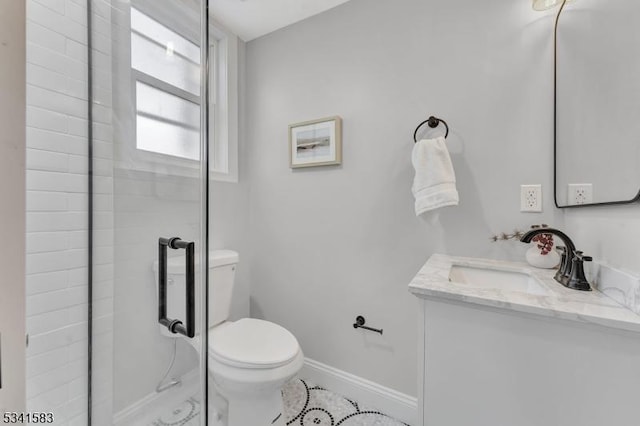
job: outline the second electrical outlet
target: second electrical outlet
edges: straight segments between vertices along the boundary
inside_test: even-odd
[[[542,188],[540,184],[535,185],[521,185],[521,212],[542,212]]]

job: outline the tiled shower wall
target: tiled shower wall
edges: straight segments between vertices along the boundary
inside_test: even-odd
[[[27,328],[30,338],[27,354],[27,410],[55,412],[56,424],[81,424],[86,417],[87,395],[87,170],[87,96],[86,11],[82,4],[67,0],[28,0],[27,5]]]
[[[88,143],[87,35],[86,0],[27,0],[27,331],[29,338],[27,353],[27,408],[31,411],[53,411],[56,419],[55,425],[84,425],[87,417],[88,275],[87,163]],[[96,313],[104,319],[98,321],[97,335],[109,334],[111,295],[110,286],[112,185],[109,102],[107,95],[100,99],[100,94],[109,91],[95,89],[98,96],[95,114],[98,123],[94,127],[96,138],[95,187],[98,193],[95,198],[97,235],[95,248],[100,265],[96,265]],[[105,65],[103,72],[94,73],[97,88],[108,89],[110,82],[108,60],[110,44],[95,36],[96,63]],[[97,7],[95,21],[108,20],[109,9]]]

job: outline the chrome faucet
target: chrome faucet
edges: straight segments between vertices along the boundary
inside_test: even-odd
[[[554,278],[558,282],[566,287],[577,290],[587,291],[591,291],[592,289],[585,276],[583,265],[585,261],[592,261],[592,257],[583,255],[583,252],[577,251],[575,245],[568,235],[563,232],[553,228],[535,228],[526,233],[521,237],[520,241],[526,243],[530,243],[535,236],[539,234],[552,234],[558,236],[566,246],[557,248],[561,254],[561,262],[560,267]]]

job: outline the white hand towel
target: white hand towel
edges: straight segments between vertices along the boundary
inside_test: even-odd
[[[444,137],[439,138],[420,140],[415,144],[412,154],[412,162],[415,169],[415,175],[412,190],[415,197],[415,211],[417,217],[425,212],[446,206],[458,205],[459,198],[456,186],[455,174]]]

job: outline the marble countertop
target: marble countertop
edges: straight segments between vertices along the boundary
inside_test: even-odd
[[[586,292],[569,289],[556,282],[553,278],[556,270],[545,270],[532,267],[525,263],[459,257],[437,254],[433,254],[409,284],[409,290],[418,297],[430,299],[443,299],[480,305],[512,311],[534,314],[615,328],[640,333],[640,315],[598,290]],[[475,287],[471,284],[457,283],[449,280],[449,273],[453,265],[475,268],[525,273],[534,277],[545,290],[545,294],[532,294],[521,291],[509,290],[497,288]]]

